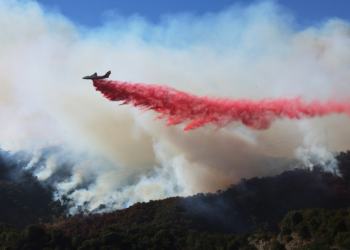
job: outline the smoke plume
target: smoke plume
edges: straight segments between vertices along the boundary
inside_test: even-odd
[[[235,121],[240,121],[245,125],[253,129],[268,129],[274,120],[284,118],[295,119],[310,118],[327,115],[334,113],[340,114],[347,113],[350,115],[350,101],[339,103],[332,101],[322,104],[317,100],[307,104],[302,102],[300,97],[295,99],[281,99],[254,101],[242,99],[238,100],[233,100],[220,98],[216,99],[205,97],[202,98],[164,86],[140,84],[142,83],[133,84],[125,82],[98,80],[94,79],[93,84],[98,92],[99,91],[108,99],[112,101],[123,101],[123,104],[130,104],[141,109],[153,110],[160,114],[159,119],[167,117],[167,126],[183,123],[188,120],[192,121],[183,130],[191,130],[203,126],[209,123],[213,123],[219,128],[223,127]]]
[[[0,0],[0,147],[12,154],[23,150],[29,158],[27,167],[41,181],[55,189],[54,197],[68,203],[70,212],[75,213],[87,209],[91,211],[108,211],[126,207],[137,202],[174,196],[184,196],[202,192],[214,192],[246,178],[276,174],[290,168],[291,158],[309,159],[312,164],[318,159],[326,164],[334,157],[331,152],[350,149],[350,129],[348,115],[336,113],[304,120],[277,119],[266,130],[251,130],[237,121],[217,131],[208,125],[184,133],[185,124],[167,127],[163,118],[156,120],[155,112],[143,112],[106,101],[82,77],[97,72],[102,73],[110,69],[116,79],[129,82],[157,83],[179,91],[199,96],[220,97],[226,100],[251,100],[252,104],[264,100],[289,99],[301,96],[300,104],[312,105],[314,99],[319,101],[319,107],[335,99],[340,105],[350,100],[350,26],[348,22],[334,18],[305,27],[300,26],[290,11],[273,2],[262,2],[250,5],[232,6],[220,12],[201,15],[178,13],[164,15],[158,23],[150,23],[140,15],[124,16],[109,14],[103,26],[92,28],[82,26],[74,23],[56,11],[32,1]],[[232,118],[226,117],[213,125],[223,125]],[[263,116],[269,118],[275,111],[269,110]],[[211,98],[194,99],[210,103]],[[258,126],[248,122],[250,126]]]

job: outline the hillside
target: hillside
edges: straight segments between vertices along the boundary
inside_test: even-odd
[[[30,171],[25,170],[25,167],[28,163],[24,154],[20,152],[13,155],[0,150],[0,222],[5,222],[10,224],[17,228],[23,228],[30,224],[43,223],[47,223],[52,221],[53,216],[58,217],[64,212],[65,208],[60,201],[52,201],[52,191],[49,187],[44,185],[35,178]]]
[[[51,201],[50,189],[31,176],[31,172],[22,169],[26,162],[16,160],[20,155],[7,155],[3,152],[0,166],[1,180],[0,198],[1,204],[1,222],[7,222],[0,225],[0,245],[3,249],[38,249],[120,249],[257,249],[263,246],[267,249],[327,249],[331,246],[340,249],[349,249],[348,239],[350,234],[349,210],[350,202],[350,151],[337,156],[340,176],[326,171],[319,167],[311,169],[295,169],[273,177],[253,178],[231,186],[226,190],[205,194],[200,193],[190,197],[176,197],[144,203],[138,203],[128,208],[110,213],[98,214],[83,213],[68,217],[63,213],[66,208],[58,201]]]
[[[88,235],[105,225],[114,225],[129,228],[133,225],[142,225],[151,223],[168,225],[173,224],[189,227],[194,230],[210,232],[231,233],[238,233],[249,232],[261,229],[268,231],[278,231],[278,224],[287,213],[292,210],[308,209],[319,207],[330,209],[346,208],[350,206],[350,183],[348,179],[324,171],[316,166],[312,171],[308,169],[296,169],[292,171],[288,171],[273,177],[254,178],[247,180],[242,180],[237,185],[233,185],[224,191],[219,190],[215,193],[199,194],[187,198],[176,197],[145,203],[138,203],[126,209],[104,214],[91,214],[87,216],[79,214],[72,217],[64,223],[54,226],[73,234],[81,234]],[[346,173],[350,167],[349,161],[350,157],[350,151],[346,154],[342,154],[338,157],[341,167],[340,171]]]

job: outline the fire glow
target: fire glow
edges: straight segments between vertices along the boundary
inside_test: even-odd
[[[109,80],[94,80],[93,81],[94,87],[103,94],[103,96],[111,101],[123,101],[122,105],[129,104],[143,110],[153,110],[160,114],[156,119],[166,118],[168,126],[190,121],[183,130],[190,130],[198,128],[210,123],[214,124],[219,128],[223,127],[233,122],[240,122],[252,129],[261,130],[268,129],[273,121],[286,118],[291,119],[298,119],[318,117],[333,114],[350,113],[350,102],[337,102],[330,100],[324,103],[317,100],[307,103],[303,101],[301,97],[290,99],[283,98],[273,99],[264,99],[257,101],[242,99],[238,99],[199,97],[195,95],[180,91],[170,87],[158,85],[151,85],[140,83],[132,83]]]

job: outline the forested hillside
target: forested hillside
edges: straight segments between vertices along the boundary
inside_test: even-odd
[[[10,224],[17,228],[23,228],[30,224],[43,223],[52,221],[53,217],[60,217],[65,210],[60,201],[52,201],[52,191],[49,186],[45,186],[34,177],[31,172],[25,169],[25,167],[28,163],[25,156],[20,152],[13,155],[0,150],[0,222],[5,222]]]
[[[51,201],[51,189],[32,177],[30,172],[23,170],[24,161],[16,161],[16,155],[0,161],[1,184],[0,188],[1,218],[2,223],[0,227],[0,249],[67,249],[272,249],[346,249],[350,249],[350,168],[350,152],[340,154],[337,158],[339,168],[333,173],[323,171],[319,166],[311,169],[295,169],[273,177],[253,178],[231,186],[226,190],[220,190],[215,193],[199,194],[189,197],[176,197],[144,203],[138,203],[128,208],[110,213],[94,214],[87,212],[68,217],[64,214],[65,208],[59,201]]]

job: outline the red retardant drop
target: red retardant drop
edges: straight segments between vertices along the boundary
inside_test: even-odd
[[[285,118],[292,119],[310,118],[318,116],[323,116],[335,113],[339,114],[344,113],[350,114],[350,102],[335,102],[330,100],[325,103],[315,100],[310,103],[305,103],[300,97],[292,99],[263,99],[259,101],[255,101],[243,99],[234,100],[226,98],[218,98],[200,97],[165,86],[107,80],[102,80],[94,79],[93,84],[97,91],[100,91],[105,97],[111,101],[123,101],[122,105],[129,104],[144,110],[153,110],[160,114],[156,119],[166,118],[168,126],[190,121],[184,130],[191,130],[203,126],[208,123],[213,123],[219,128],[223,127],[230,123],[239,121],[252,129],[261,130],[269,128],[272,122],[276,120]]]

